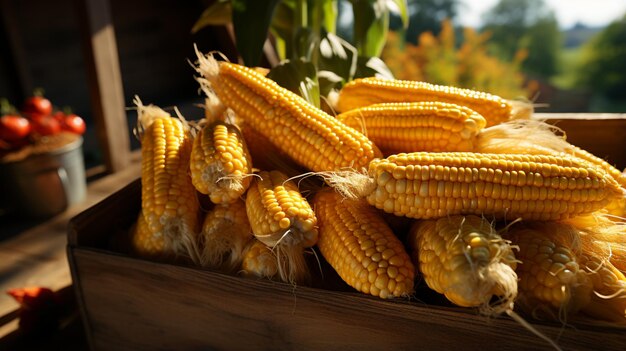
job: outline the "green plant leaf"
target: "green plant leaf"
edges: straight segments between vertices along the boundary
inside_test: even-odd
[[[277,6],[274,12],[270,27],[272,33],[276,41],[276,47],[280,60],[282,61],[292,56],[293,51],[293,47],[292,43],[293,39],[293,29],[294,23],[293,19],[294,13],[294,6],[293,1],[283,0]]]
[[[360,56],[379,57],[385,44],[389,23],[389,9],[386,3],[387,0],[350,0],[353,6],[354,22],[354,42]]]
[[[394,79],[393,73],[381,59],[377,57],[367,57],[359,56],[356,67],[356,72],[353,78],[362,78],[376,76],[374,77],[389,79]]]
[[[195,34],[200,30],[208,26],[217,25],[225,25],[231,23],[232,17],[232,8],[230,0],[220,0],[215,2],[205,9],[202,13],[200,17],[196,22],[192,28],[190,33]]]
[[[250,66],[259,66],[263,48],[268,32],[269,27],[274,11],[279,0],[232,0],[232,18],[236,39],[236,46],[239,53],[243,59],[245,65]]]
[[[296,29],[294,35],[292,44],[293,48],[292,59],[296,59],[303,58],[310,62],[313,52],[315,49],[316,43],[316,39],[315,34],[311,28],[305,27],[301,27]]]
[[[336,34],[336,25],[338,9],[337,6],[337,0],[323,0],[321,5],[322,7],[324,27],[326,31],[331,33]]]
[[[387,5],[390,11],[399,15],[402,23],[403,29],[407,29],[409,24],[409,20],[407,0],[387,0],[391,3]]]
[[[317,107],[320,107],[320,91],[318,81],[316,68],[311,62],[300,59],[294,60],[287,60],[272,68],[268,74],[267,77],[273,80],[281,86],[297,94],[302,97],[310,103]]]
[[[330,71],[335,73],[345,81],[351,80],[355,73],[357,62],[357,49],[345,40],[332,33],[323,33],[319,48],[318,69],[321,70]]]
[[[345,82],[345,80],[334,72],[325,70],[321,70],[317,72],[320,95],[325,98],[333,89],[339,89]]]

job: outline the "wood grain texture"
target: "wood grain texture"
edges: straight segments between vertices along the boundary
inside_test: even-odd
[[[126,222],[130,225],[131,219],[119,219],[118,216],[130,218],[138,212],[138,204],[131,198],[139,196],[139,185],[135,182],[70,221],[68,254],[71,270],[90,345],[94,350],[166,350],[170,349],[201,350],[389,350],[442,349],[485,350],[493,346],[500,350],[550,349],[549,345],[507,317],[490,319],[477,315],[475,310],[427,304],[418,299],[386,301],[354,292],[294,286],[270,281],[245,279],[208,270],[136,259],[107,248]],[[626,343],[626,329],[580,323],[575,326],[533,323],[535,327],[554,340],[566,350],[620,350]]]
[[[97,137],[102,146],[106,165],[110,172],[117,172],[128,166],[130,162],[130,142],[127,124],[122,80],[120,70],[116,38],[111,16],[110,6],[108,0],[78,0],[82,31],[84,37],[85,55],[94,117],[97,127]]]
[[[504,318],[488,320],[467,310],[422,305],[416,301],[386,301],[356,293],[337,292],[303,287],[295,288],[286,284],[260,280],[248,280],[213,272],[140,260],[91,249],[71,248],[71,254],[75,261],[85,319],[92,338],[91,345],[97,350],[211,349],[220,350],[351,350],[412,350],[418,347],[445,349],[461,347],[465,350],[485,350],[485,341],[501,350],[550,349],[548,345],[513,321]],[[563,327],[552,325],[535,325],[538,329],[558,342],[565,349],[618,350],[626,344],[626,330],[590,327]]]
[[[590,152],[597,156],[606,160],[611,164],[623,171],[626,166],[626,114],[607,114],[585,113],[545,113],[543,114],[536,114],[534,118],[544,120],[548,123],[555,125],[565,131],[569,142]]]

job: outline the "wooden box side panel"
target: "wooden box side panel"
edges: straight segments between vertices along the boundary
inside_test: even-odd
[[[97,350],[209,349],[224,350],[308,350],[383,350],[448,349],[461,347],[465,350],[484,350],[487,343],[503,350],[536,349],[550,349],[549,345],[507,318],[489,320],[465,310],[421,306],[419,302],[390,302],[357,294],[328,291],[303,287],[296,288],[280,283],[243,279],[209,271],[138,260],[122,256],[114,256],[86,249],[74,248],[71,254],[74,258],[82,292],[82,306],[92,345]],[[616,350],[626,344],[626,333],[622,330],[578,329],[539,325],[537,329],[556,340],[566,349]]]
[[[590,152],[622,170],[626,167],[626,114],[572,113],[574,114],[562,113],[540,113],[535,115],[535,118],[543,120],[560,128],[565,131],[569,142]]]
[[[96,248],[109,249],[116,246],[112,241],[116,238],[119,232],[128,230],[136,220],[141,206],[141,183],[140,179],[136,179],[123,188],[71,219],[68,226],[68,245],[71,247],[92,247]]]

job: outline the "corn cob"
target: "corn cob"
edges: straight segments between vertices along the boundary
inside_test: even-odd
[[[241,267],[241,274],[245,276],[250,276],[260,278],[265,278],[274,279],[278,274],[278,262],[276,254],[266,245],[256,239],[252,239],[246,248]]]
[[[246,212],[245,201],[239,199],[232,203],[216,205],[207,215],[204,219],[199,239],[200,243],[199,246],[201,251],[200,258],[200,262],[202,266],[215,267],[222,267],[229,271],[240,266],[246,244],[253,238],[252,233]]]
[[[621,324],[626,324],[626,259],[626,222],[614,222],[606,213],[595,213],[570,219],[563,223],[576,232],[576,238],[567,241],[576,242],[580,247],[577,258],[581,268],[588,276],[591,281],[594,290],[589,304],[583,308],[582,312],[595,318]]]
[[[468,107],[483,116],[487,122],[487,126],[495,125],[510,119],[529,118],[532,113],[532,108],[531,104],[515,103],[487,93],[466,89],[462,89],[449,86],[436,85],[417,81],[389,80],[371,77],[369,78],[355,79],[344,86],[340,92],[337,103],[337,109],[342,112],[374,104],[388,102],[408,102],[431,101],[447,102]]]
[[[285,154],[276,147],[265,137],[249,127],[245,123],[241,126],[241,130],[247,145],[255,168],[265,170],[269,169],[281,171],[291,177],[300,175],[306,172],[306,170],[293,161]]]
[[[170,117],[165,111],[153,106],[143,106],[137,98],[140,129],[144,130],[141,135],[142,169],[141,177],[142,189],[142,211],[149,229],[154,235],[163,237],[165,254],[189,256],[194,260],[193,249],[198,229],[199,204],[188,171],[192,143],[181,120]]]
[[[502,124],[481,131],[477,138],[475,151],[483,153],[513,153],[539,155],[551,155],[576,157],[587,162],[596,167],[602,169],[615,179],[622,187],[626,187],[626,175],[604,160],[585,150],[571,144],[565,140],[563,131],[556,127],[543,122],[530,120],[526,121],[520,120]]]
[[[546,222],[529,225],[516,225],[510,228],[507,236],[513,244],[519,247],[517,257],[522,263],[518,266],[517,273],[519,277],[519,298],[518,305],[525,310],[534,314],[542,313],[563,320],[570,314],[574,314],[589,304],[593,286],[589,278],[580,267],[577,257],[580,248],[577,244],[577,235],[571,227],[554,222]]]
[[[554,156],[506,154],[442,153],[418,152],[414,153],[393,155],[385,159],[371,161],[367,175],[350,172],[325,173],[326,181],[345,195],[352,198],[366,197],[370,204],[388,213],[419,219],[435,218],[458,214],[492,215],[497,218],[514,219],[518,218],[547,220],[573,217],[580,214],[589,213],[601,208],[621,193],[619,186],[612,178],[596,168],[585,168],[577,159]]]
[[[141,257],[148,258],[158,258],[164,254],[164,239],[162,235],[156,235],[152,232],[151,232],[149,227],[141,210],[135,223],[131,229],[131,246],[134,253]]]
[[[608,261],[623,273],[626,273],[626,222],[616,221],[608,214],[603,210],[584,216],[578,216],[564,221],[575,228],[580,232],[580,239],[582,246],[582,251],[588,255],[592,255]]]
[[[362,134],[338,121],[321,110],[316,108],[300,97],[251,69],[240,65],[226,62],[218,62],[211,56],[204,56],[198,52],[199,63],[197,70],[206,80],[220,100],[245,121],[246,125],[265,137],[278,148],[300,165],[314,171],[330,171],[349,167],[359,169],[366,167],[371,160],[381,155],[375,145]]]
[[[341,114],[336,117],[345,124],[358,130],[364,126],[367,135],[381,150],[385,154],[419,151],[431,151],[435,152],[448,151],[473,151],[476,135],[486,126],[486,121],[481,115],[466,107],[443,102],[429,102],[399,103],[382,103],[354,109]]]
[[[455,216],[431,220],[417,221],[411,229],[408,240],[412,253],[413,262],[419,267],[425,281],[430,288],[444,295],[456,305],[464,307],[475,307],[480,306],[484,313],[493,314],[513,309],[513,302],[517,295],[516,259],[509,243],[503,240],[488,221],[476,216]],[[495,304],[490,303],[493,296],[498,296],[500,300]]]
[[[247,175],[252,173],[252,162],[245,142],[237,126],[219,121],[205,126],[198,133],[193,142],[190,165],[191,177],[193,184],[198,191],[204,194],[208,194],[212,202],[217,204],[234,202],[241,197],[250,184],[250,179]]]
[[[282,173],[278,171],[262,171],[253,182],[246,195],[246,209],[253,233],[257,239],[276,251],[279,259],[286,257],[289,262],[283,263],[279,261],[279,273],[283,281],[295,283],[307,280],[308,272],[303,254],[303,249],[315,245],[318,239],[317,220],[315,215],[308,202],[299,192],[297,186]]]
[[[583,312],[595,318],[621,324],[626,324],[626,278],[623,273],[614,266],[609,260],[603,259],[591,252],[590,254],[583,253],[579,258],[581,266],[589,276],[593,285],[594,293],[591,297],[591,301],[583,310]]]
[[[343,280],[354,288],[362,292],[383,298],[407,296],[413,292],[415,269],[401,242],[393,233],[380,214],[363,200],[347,200],[333,190],[324,190],[317,193],[313,201],[316,215],[319,221],[319,236],[318,246],[322,254]]]

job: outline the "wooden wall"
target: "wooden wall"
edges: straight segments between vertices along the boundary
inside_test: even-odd
[[[102,163],[102,154],[96,138],[81,38],[81,20],[77,0],[0,0],[2,11],[0,33],[0,97],[6,96],[17,105],[36,87],[44,88],[47,97],[60,106],[72,106],[75,112],[86,118],[88,126],[84,147],[86,164],[88,168]],[[163,106],[178,105],[187,117],[193,119],[200,116],[199,110],[192,105],[202,101],[198,93],[193,71],[186,59],[193,59],[193,42],[197,43],[202,50],[223,50],[232,58],[234,52],[224,28],[207,28],[194,35],[190,34],[190,28],[209,1],[139,0],[109,0],[116,36],[126,106],[132,106],[133,95],[139,95],[143,101]],[[136,117],[133,111],[129,111],[127,128],[132,128]],[[137,148],[139,144],[130,132],[131,148]]]

